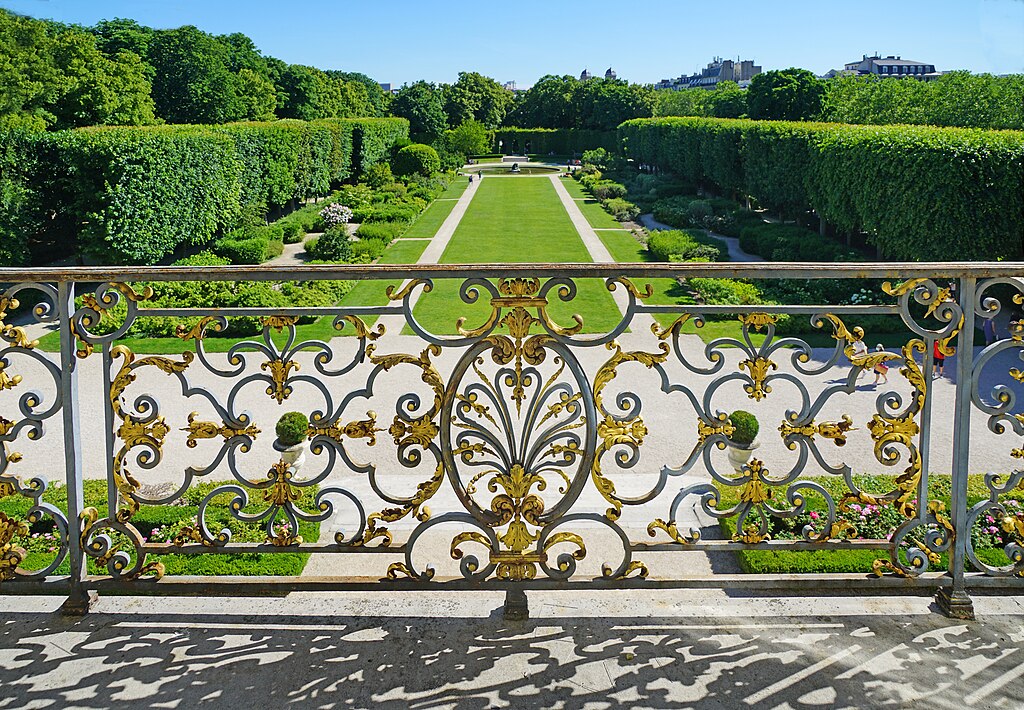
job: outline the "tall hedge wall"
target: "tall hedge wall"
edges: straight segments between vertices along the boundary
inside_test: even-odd
[[[346,120],[354,127],[354,151],[353,164],[357,173],[361,174],[374,164],[389,160],[392,148],[397,144],[409,141],[409,121],[403,118],[362,118]]]
[[[618,152],[618,138],[615,132],[586,129],[539,129],[501,128],[494,132],[494,150],[499,153],[511,154],[514,144],[518,146],[520,152],[528,152],[534,154],[545,154],[568,155],[602,147],[609,151]]]
[[[724,190],[743,190],[768,206],[790,212],[812,209],[844,230],[863,229],[887,257],[908,260],[964,260],[1021,259],[1024,255],[1024,132],[908,126],[865,126],[696,118],[663,118],[630,120],[619,126],[619,137],[627,154],[639,163],[657,166],[692,181],[713,184]]]
[[[388,157],[392,145],[409,135],[405,119],[329,119],[310,122],[287,120],[265,123],[240,123],[215,126],[169,126],[134,128],[93,128],[41,134],[8,133],[0,136],[0,235],[33,233],[32,245],[5,238],[9,248],[0,250],[0,265],[27,263],[29,247],[37,264],[72,254],[101,257],[106,263],[155,263],[182,245],[201,245],[236,224],[242,211],[260,215],[293,199],[325,195],[335,185]]]

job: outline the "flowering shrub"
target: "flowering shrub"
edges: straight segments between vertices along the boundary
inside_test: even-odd
[[[320,212],[320,216],[323,221],[325,226],[325,230],[348,223],[351,219],[353,213],[351,209],[339,203],[331,203]]]

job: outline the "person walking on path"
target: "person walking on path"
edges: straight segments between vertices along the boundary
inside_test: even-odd
[[[935,376],[940,377],[944,377],[944,366],[945,354],[939,344],[938,340],[933,341],[933,357],[935,365]]]
[[[853,351],[853,355],[850,359],[853,366],[861,368],[857,376],[858,380],[865,372],[864,368],[857,363],[861,362],[868,354],[868,350],[866,344],[861,340],[856,340],[851,344]]]
[[[994,318],[985,318],[983,325],[983,330],[985,338],[986,346],[993,344],[998,338]]]
[[[875,376],[874,385],[879,384],[879,378],[882,377],[882,384],[887,383],[888,366],[883,360],[874,365],[873,369]],[[884,352],[884,348],[882,344],[878,344],[876,347],[876,352]]]

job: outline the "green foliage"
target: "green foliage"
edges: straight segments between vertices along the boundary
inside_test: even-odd
[[[813,210],[843,231],[862,230],[889,258],[910,260],[979,259],[1019,259],[1024,253],[1024,133],[910,126],[870,127],[804,123],[761,123],[753,121],[698,118],[667,118],[625,122],[619,129],[626,151],[635,161],[661,167],[686,181],[711,183],[724,190],[745,189],[760,201],[785,210]]]
[[[331,228],[320,237],[311,247],[308,241],[305,249],[314,259],[329,262],[344,262],[348,261],[352,253],[351,243],[346,224]]]
[[[540,128],[532,129],[507,127],[495,130],[494,141],[495,150],[504,154],[520,154],[524,153],[565,155],[578,154],[590,149],[604,148],[611,153],[619,148],[615,131],[576,129],[556,129]]]
[[[650,88],[615,79],[596,78],[583,82],[573,77],[546,75],[520,96],[506,123],[526,127],[591,129],[610,131],[623,121],[634,118],[653,116],[656,102],[655,92]],[[547,151],[537,150],[532,152],[542,153]]]
[[[825,89],[825,83],[811,72],[804,69],[791,68],[764,72],[753,77],[747,90],[747,113],[752,119],[799,121],[812,120],[820,117]]]
[[[724,257],[720,242],[696,230],[657,230],[650,233],[647,243],[647,247],[653,260],[667,262],[706,261],[722,261]]]
[[[444,109],[444,101],[441,91],[432,84],[423,81],[419,81],[409,85],[403,86],[392,99],[391,110],[393,115],[408,120],[410,135],[429,143],[443,135],[447,127],[447,119]]]
[[[293,244],[301,242],[305,234],[301,224],[295,221],[290,221],[282,225],[283,232],[283,242],[286,244]]]
[[[211,36],[192,26],[186,26],[176,29],[159,32],[153,40],[149,57],[154,68],[153,95],[158,114],[170,123],[185,123],[198,124],[221,123],[238,118],[235,105],[236,96],[233,78],[227,64],[228,56],[226,49]]]
[[[707,99],[707,115],[718,118],[740,118],[748,113],[748,92],[740,88],[735,82],[723,81],[717,84],[715,89],[711,91]]]
[[[362,239],[351,244],[352,263],[359,263],[362,261],[372,262],[379,258],[387,247],[389,242],[379,239]]]
[[[7,245],[24,262],[26,231],[30,229],[36,255],[47,260],[77,253],[104,259],[106,263],[155,263],[180,247],[201,245],[240,224],[262,223],[267,210],[297,199],[326,195],[332,186],[350,177],[356,166],[366,170],[389,155],[389,147],[407,133],[407,123],[400,119],[331,119],[307,123],[287,120],[270,123],[239,123],[208,127],[192,126],[90,129],[34,135],[25,132],[1,133],[0,230],[23,235]],[[242,263],[258,263],[256,244],[226,244],[223,250]],[[43,205],[52,217],[41,219]],[[271,239],[270,256],[279,249]],[[302,228],[307,231],[314,225],[307,219]]]
[[[354,128],[353,170],[356,176],[364,175],[371,166],[389,161],[395,147],[408,141],[410,130],[410,122],[402,118],[361,118],[347,121]]]
[[[622,222],[632,221],[638,217],[640,213],[640,208],[633,203],[621,198],[611,198],[602,202],[602,205],[617,221]]]
[[[501,125],[507,112],[514,100],[513,94],[495,80],[475,72],[460,72],[455,84],[442,86],[441,92],[445,111],[449,126],[456,127],[469,122],[478,124],[486,130],[496,128]],[[472,152],[455,148],[466,154]]]
[[[479,155],[488,151],[492,143],[491,133],[483,123],[475,120],[468,120],[451,130],[447,132],[448,143],[453,150],[465,156]]]
[[[440,160],[435,149],[428,145],[420,144],[411,144],[398,151],[394,161],[394,173],[400,176],[407,176],[418,175],[428,177],[440,171],[441,167]]]
[[[387,163],[381,163],[370,167],[364,176],[365,181],[368,186],[373,189],[379,189],[391,184],[395,181],[390,167]]]
[[[404,222],[369,222],[367,223],[362,223],[356,231],[356,236],[362,239],[369,239],[378,240],[388,244],[401,236],[409,226]]]
[[[280,416],[277,422],[275,428],[276,435],[279,443],[285,446],[293,446],[303,442],[306,438],[309,427],[309,422],[308,418],[304,413],[298,412],[288,412]]]
[[[751,443],[755,440],[759,431],[759,423],[755,415],[743,410],[736,410],[729,415],[729,423],[734,427],[734,431],[730,438],[731,441],[741,447],[749,447]]]
[[[867,124],[913,124],[1023,130],[1024,124],[1024,74],[997,76],[959,71],[946,73],[932,81],[917,81],[898,78],[862,77],[841,75],[826,81],[822,112],[824,120],[840,123]]]
[[[757,287],[750,283],[741,280],[712,278],[688,278],[687,283],[702,302],[709,305],[764,305],[765,301]]]

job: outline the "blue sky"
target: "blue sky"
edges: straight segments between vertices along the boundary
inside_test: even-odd
[[[239,31],[251,36],[264,53],[292,63],[363,72],[382,82],[454,81],[459,70],[478,71],[499,80],[529,85],[545,74],[577,74],[585,67],[596,73],[613,66],[622,78],[644,83],[691,72],[717,56],[750,58],[767,69],[799,66],[820,73],[876,51],[933,64],[940,70],[965,69],[977,72],[1024,73],[1024,0],[884,0],[867,3],[827,0],[732,0],[725,2],[678,0],[518,0],[514,2],[397,0],[15,0],[0,0],[0,7],[38,17],[90,25],[103,18],[127,17],[161,29],[190,23],[215,34]]]

